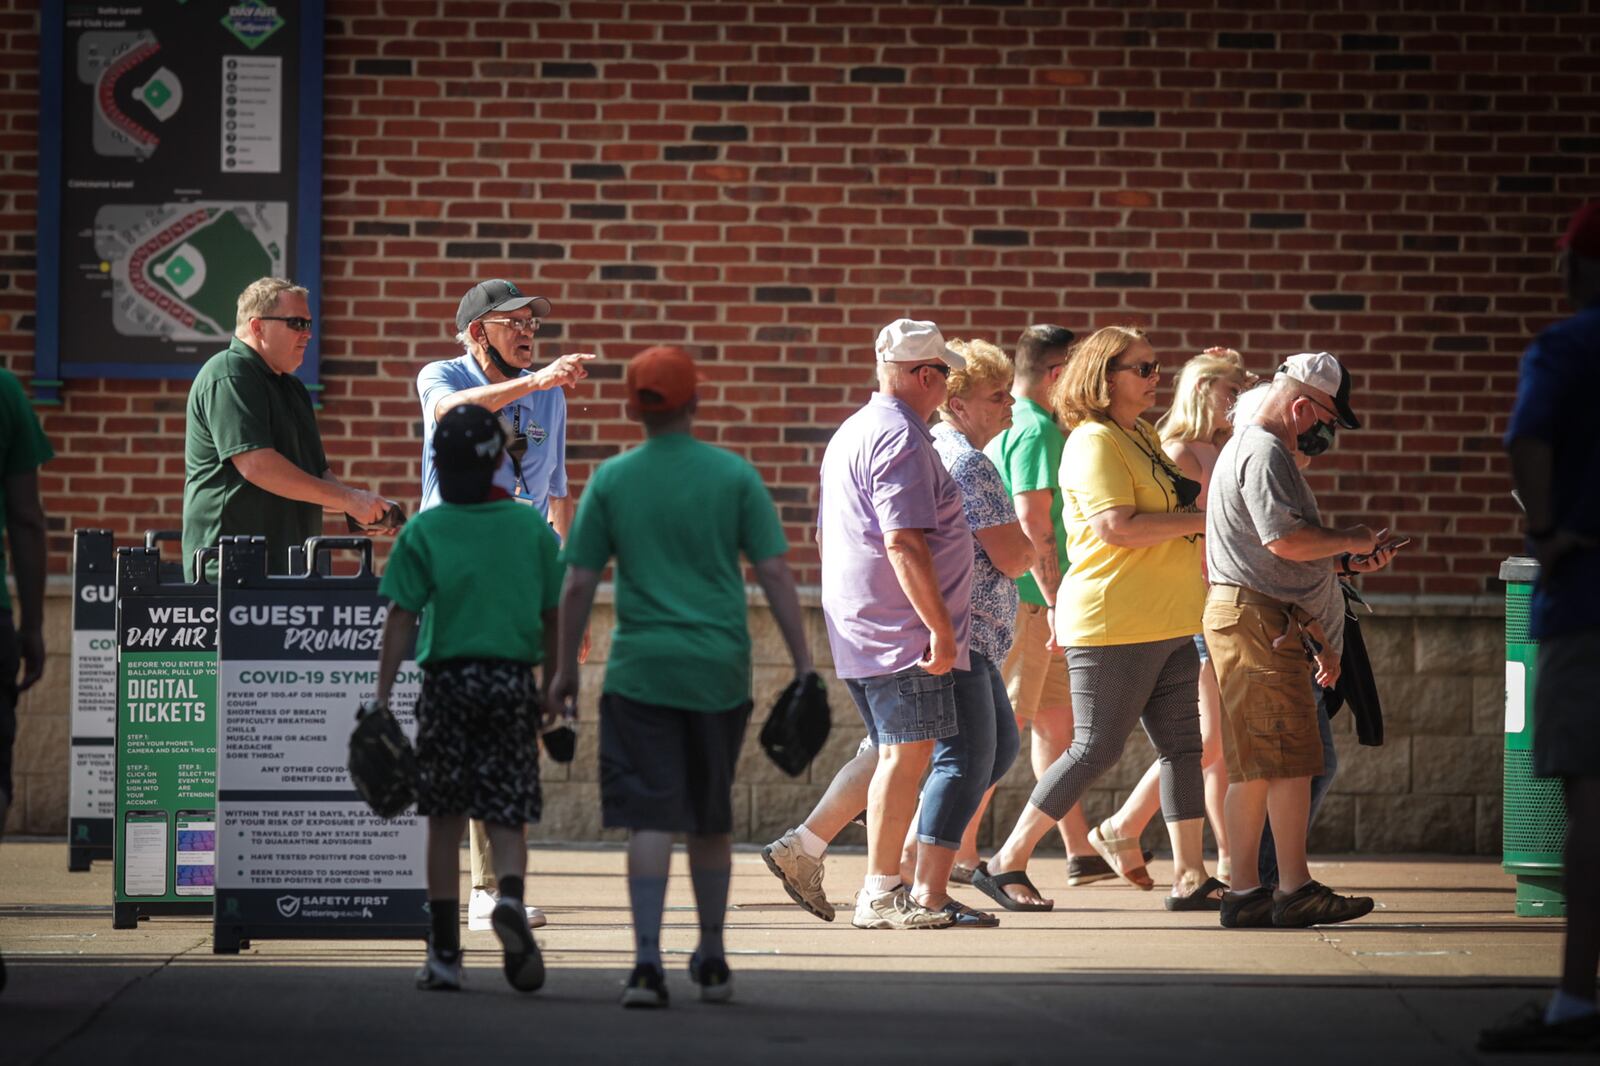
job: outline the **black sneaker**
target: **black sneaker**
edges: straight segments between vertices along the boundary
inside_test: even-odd
[[[1341,923],[1365,916],[1374,909],[1374,900],[1370,897],[1340,896],[1319,882],[1312,880],[1293,892],[1274,900],[1271,912],[1271,925],[1284,928],[1303,928],[1316,925]]]
[[[1480,1032],[1477,1045],[1478,1050],[1492,1052],[1600,1052],[1600,1014],[1591,1014],[1552,1024],[1545,1022],[1545,1008],[1538,1004],[1529,1002],[1494,1026]]]
[[[691,979],[700,989],[700,997],[703,1002],[725,1003],[731,1000],[732,995],[731,974],[725,958],[721,957],[702,959],[698,949],[691,957],[688,964],[688,972]]]
[[[1244,892],[1225,891],[1222,896],[1220,908],[1220,924],[1226,928],[1260,928],[1273,926],[1274,903],[1272,889],[1263,886]]]
[[[491,925],[504,950],[503,967],[507,982],[517,991],[530,992],[540,989],[545,979],[545,968],[540,951],[531,933],[524,906],[520,900],[501,898],[491,912]]]
[[[659,967],[647,964],[638,964],[627,979],[621,999],[622,1006],[629,1008],[664,1008],[668,1006],[669,999],[662,971]]]

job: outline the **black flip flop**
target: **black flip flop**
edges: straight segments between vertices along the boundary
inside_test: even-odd
[[[952,924],[944,928],[992,928],[1000,926],[1000,920],[997,916],[971,908],[952,898],[942,909],[943,912],[951,915],[953,919]]]
[[[1041,912],[1053,910],[1053,903],[1021,903],[1004,891],[1005,886],[1014,884],[1023,886],[1036,896],[1043,896],[1023,871],[1015,871],[992,875],[988,872],[987,863],[980,863],[973,874],[972,885],[1010,912]]]
[[[1213,892],[1227,891],[1228,886],[1215,877],[1210,877],[1193,892],[1185,896],[1177,897],[1169,895],[1164,898],[1164,905],[1168,911],[1218,911],[1221,907],[1221,896],[1211,896]]]

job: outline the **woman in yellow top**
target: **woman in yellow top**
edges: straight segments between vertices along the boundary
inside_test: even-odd
[[[1202,819],[1205,812],[1197,697],[1198,657],[1194,644],[1204,600],[1200,540],[1205,518],[1195,504],[1201,487],[1168,461],[1151,426],[1138,417],[1154,403],[1160,365],[1142,332],[1128,327],[1106,327],[1076,346],[1051,398],[1069,434],[1059,471],[1070,563],[1056,597],[1055,640],[1066,649],[1075,715],[1074,743],[1041,777],[1009,838],[972,883],[1009,910],[1041,910],[1053,907],[1028,880],[1025,869],[1035,844],[1105,771],[1115,765],[1134,726],[1142,721],[1162,760],[1162,806],[1174,849],[1173,889],[1165,904],[1172,910],[1217,909],[1223,885],[1206,874],[1202,848]]]
[[[1211,348],[1187,361],[1179,374],[1171,406],[1156,425],[1164,453],[1182,473],[1202,485],[1196,505],[1205,510],[1211,474],[1221,448],[1233,431],[1232,410],[1242,390],[1252,385],[1256,377],[1243,369],[1240,353],[1228,348]],[[1091,840],[1110,865],[1132,884],[1147,890],[1154,885],[1139,856],[1138,842],[1146,826],[1160,808],[1160,772],[1163,764],[1160,758],[1153,763],[1118,811],[1092,830]],[[1223,806],[1228,784],[1222,757],[1220,693],[1202,634],[1193,637],[1200,660],[1198,700],[1203,749],[1202,760],[1207,815],[1218,846],[1217,877],[1226,883],[1230,875]]]

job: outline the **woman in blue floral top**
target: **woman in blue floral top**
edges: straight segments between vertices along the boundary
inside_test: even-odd
[[[951,848],[958,839],[966,852],[975,854],[976,817],[988,792],[1010,767],[1018,751],[1018,732],[1000,669],[1012,642],[1019,597],[1014,580],[1033,563],[1033,548],[1022,531],[1011,498],[992,462],[982,452],[984,445],[1011,424],[1012,369],[1002,350],[985,341],[953,342],[950,346],[968,359],[966,367],[949,374],[946,402],[940,408],[941,422],[932,429],[936,451],[963,493],[965,514],[974,539],[972,597],[971,669],[954,671],[959,733],[936,747],[931,774],[924,789],[924,812],[941,811],[940,825],[930,827],[926,818],[919,824],[919,839]],[[998,919],[953,903],[958,925],[998,925]]]

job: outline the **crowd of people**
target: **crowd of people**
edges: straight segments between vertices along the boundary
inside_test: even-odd
[[[1168,413],[1154,426],[1141,417],[1156,403],[1160,363],[1146,335],[1129,327],[1104,327],[1081,341],[1060,325],[1033,325],[1017,341],[1013,360],[988,341],[946,342],[934,323],[899,319],[877,337],[878,391],[832,438],[822,462],[817,531],[825,617],[836,671],[860,711],[868,736],[806,819],[762,851],[767,864],[799,906],[827,921],[836,917],[822,882],[827,845],[864,807],[869,861],[851,922],[861,928],[996,927],[999,917],[951,898],[949,882],[969,882],[1006,912],[1052,909],[1026,872],[1035,847],[1056,826],[1067,844],[1069,886],[1117,876],[1142,889],[1154,888],[1139,835],[1159,807],[1174,855],[1168,910],[1218,910],[1223,927],[1298,926],[1349,920],[1371,911],[1371,898],[1339,896],[1311,878],[1304,856],[1312,787],[1332,741],[1313,681],[1330,688],[1337,680],[1344,617],[1337,577],[1387,566],[1396,544],[1362,526],[1325,526],[1300,468],[1345,429],[1360,428],[1350,405],[1350,375],[1328,352],[1293,355],[1256,392],[1237,352],[1211,348],[1185,363]],[[980,811],[1031,726],[1036,789],[989,861],[979,861],[975,842]],[[1084,792],[1120,759],[1128,736],[1141,723],[1160,756],[1120,811],[1090,829],[1079,808]],[[1278,866],[1259,878],[1257,860],[1269,803]],[[1218,877],[1206,869],[1202,822],[1209,812],[1219,849]]]
[[[1303,471],[1359,422],[1348,369],[1326,351],[1291,355],[1260,381],[1225,347],[1185,360],[1164,417],[1152,424],[1163,367],[1148,335],[1132,326],[1105,326],[1080,339],[1059,324],[1030,325],[1007,352],[985,339],[948,341],[934,322],[898,318],[876,336],[876,391],[832,436],[821,462],[815,532],[833,669],[860,715],[866,737],[804,821],[762,849],[767,865],[799,907],[828,922],[837,917],[823,885],[827,847],[852,819],[866,822],[867,862],[850,921],[861,929],[994,928],[1001,917],[955,898],[951,885],[969,885],[1006,913],[1053,908],[1028,873],[1035,849],[1055,828],[1065,844],[1069,887],[1112,878],[1154,889],[1140,835],[1159,809],[1173,856],[1167,910],[1215,912],[1222,928],[1302,927],[1361,918],[1374,900],[1340,895],[1310,876],[1306,834],[1337,763],[1320,691],[1338,684],[1346,622],[1340,579],[1383,569],[1404,542],[1364,526],[1326,522]],[[397,503],[332,476],[307,390],[294,375],[314,329],[305,288],[264,277],[240,294],[235,337],[198,372],[187,406],[184,555],[234,533],[266,536],[274,573],[329,510],[359,529],[398,536],[380,585],[389,602],[373,706],[386,706],[407,648],[424,670],[416,717],[431,929],[419,988],[461,988],[458,850],[471,825],[470,926],[498,936],[508,982],[526,992],[542,986],[545,966],[531,931],[548,919],[525,901],[526,826],[540,818],[539,742],[575,717],[591,607],[603,570],[614,565],[616,617],[599,704],[602,824],[628,830],[627,877],[636,947],[624,1005],[666,1006],[660,935],[672,841],[685,834],[701,937],[687,967],[704,1000],[727,1001],[733,988],[722,936],[731,862],[733,774],[753,706],[743,561],[764,590],[801,681],[814,671],[777,510],[751,464],[692,436],[701,376],[684,350],[651,347],[626,365],[625,411],[644,426],[645,443],[599,465],[574,509],[567,490],[565,389],[583,382],[592,353],[566,354],[535,370],[533,340],[551,304],[497,278],[471,287],[454,318],[461,356],[428,364],[417,379],[423,435],[422,511],[406,523]],[[1508,442],[1544,578],[1535,601],[1535,635],[1541,637],[1538,766],[1565,779],[1574,829],[1567,857],[1573,907],[1563,987],[1548,1007],[1485,1035],[1485,1047],[1593,1038],[1596,934],[1594,824],[1596,518],[1592,452],[1565,408],[1594,374],[1600,267],[1600,205],[1575,218],[1564,245],[1576,318],[1547,332],[1531,351]],[[11,376],[0,375],[3,496],[23,612],[19,633],[0,627],[1,803],[8,800],[15,695],[41,672],[42,519],[35,472],[51,450]],[[1121,807],[1091,827],[1080,804],[1141,724],[1159,756]],[[987,860],[978,851],[979,827],[995,786],[1020,754],[1025,730],[1036,787]],[[1213,870],[1202,844],[1207,819],[1218,849]]]

